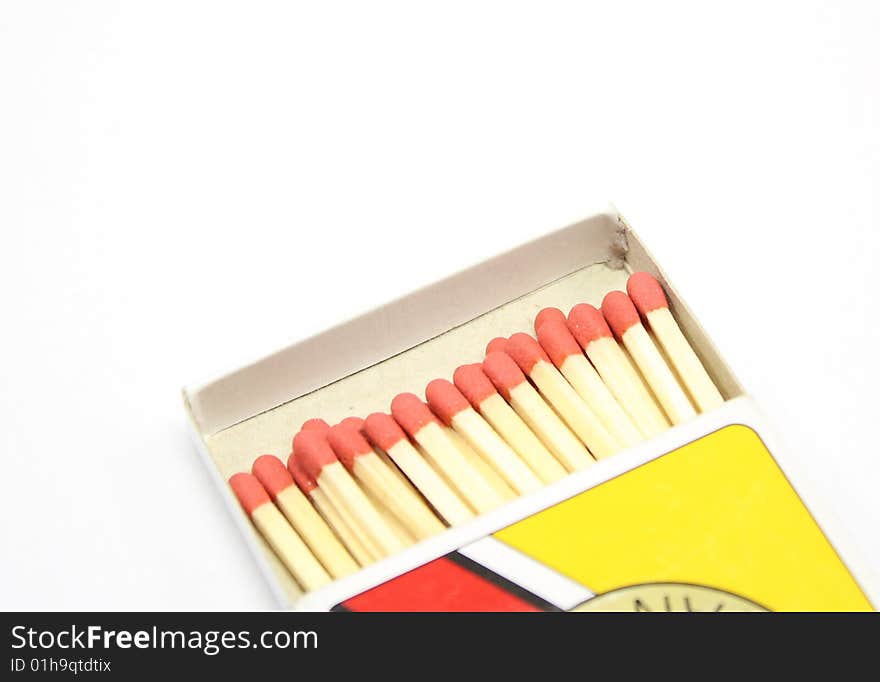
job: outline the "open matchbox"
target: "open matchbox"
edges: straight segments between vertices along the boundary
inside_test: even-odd
[[[841,527],[821,507],[796,470],[796,456],[786,452],[643,243],[616,211],[608,210],[509,251],[210,382],[183,390],[195,442],[247,543],[283,608],[300,610],[639,611],[700,610],[874,610],[880,595]],[[580,301],[598,305],[609,290],[624,289],[629,273],[646,270],[661,281],[679,325],[726,400],[722,406],[575,473],[305,595],[259,534],[229,489],[227,480],[265,452],[287,457],[293,432],[308,418],[321,417],[332,423],[349,416],[386,410],[394,395],[406,391],[420,393],[431,378],[448,377],[463,363],[480,361],[488,339],[531,329],[536,312],[549,305],[566,310]]]

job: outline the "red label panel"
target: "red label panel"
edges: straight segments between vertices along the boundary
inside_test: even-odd
[[[445,557],[441,557],[343,602],[342,606],[349,611],[438,612],[473,612],[477,611],[498,612],[542,611],[539,607],[522,599],[492,582]]]

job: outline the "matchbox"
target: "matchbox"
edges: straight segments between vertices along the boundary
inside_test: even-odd
[[[839,526],[820,505],[751,398],[747,396],[689,310],[631,228],[615,210],[608,210],[493,258],[215,380],[183,391],[195,443],[282,607],[306,610],[576,610],[871,610],[878,600],[872,580]],[[275,505],[290,518],[328,517],[320,495],[357,497],[364,517],[400,503],[416,488],[426,499],[414,501],[447,521],[445,530],[423,514],[419,526],[396,529],[393,517],[372,560],[361,559],[342,535],[336,539],[352,552],[348,560],[319,553],[317,573],[307,561],[308,585],[295,578],[278,537],[311,531],[287,524]],[[401,475],[385,452],[400,439],[408,450],[392,457],[430,455],[439,442],[427,440],[429,429],[477,444],[488,485],[461,493],[470,512],[459,512],[441,494],[445,482],[462,491],[459,470],[443,468],[457,451],[452,440],[423,483],[414,468]],[[568,311],[581,303],[601,307],[617,338],[575,354],[570,364],[560,348],[570,341],[563,321],[555,337],[550,319],[531,337],[536,316],[553,307]],[[299,426],[316,417],[328,422],[298,434],[308,477],[318,483],[306,511],[286,500],[271,462],[253,463],[268,452],[286,459]],[[529,458],[517,469],[510,460],[503,414],[509,402],[565,467]],[[625,290],[633,272],[647,272],[661,284],[669,309],[642,311],[647,331],[625,295],[607,297],[608,292]],[[361,444],[358,428],[376,445],[385,432],[381,423],[354,421],[354,431],[328,425],[390,409],[391,426],[403,425],[407,435],[373,451]],[[473,396],[461,368],[481,361],[503,397],[488,406]],[[506,386],[502,366],[496,379],[485,345],[496,337],[509,337],[505,361],[525,377]],[[584,410],[578,397],[581,382],[588,384],[595,365],[609,386],[608,399]],[[353,489],[341,463],[332,476],[322,468],[328,441],[364,489]],[[655,397],[663,427],[649,410],[628,409],[642,384]],[[631,381],[602,370],[619,353],[639,376]],[[656,340],[675,325],[689,354]],[[229,479],[253,469],[255,476],[233,483],[247,495],[246,511],[233,494]],[[618,447],[603,452],[599,429],[604,422]],[[590,451],[562,442],[568,426],[577,443],[591,443]],[[646,293],[631,292],[637,305],[657,294],[643,283]],[[707,376],[690,381],[694,362]],[[646,437],[629,436],[632,421]],[[371,344],[351,343],[353,338],[371,338]],[[323,573],[330,561],[344,567]],[[262,482],[272,499],[259,496]],[[492,488],[498,470],[504,480]]]

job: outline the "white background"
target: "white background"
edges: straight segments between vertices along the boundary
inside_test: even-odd
[[[880,448],[877,443],[880,325],[876,260],[880,254],[880,3],[680,3],[485,3],[315,4],[320,10],[269,3],[4,2],[0,8],[0,444],[1,609],[271,609],[275,604],[188,439],[179,388],[229,369],[613,202],[640,232],[750,392],[760,401],[818,489],[880,574]]]

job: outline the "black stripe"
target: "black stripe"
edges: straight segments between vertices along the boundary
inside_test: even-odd
[[[543,611],[554,612],[560,612],[562,609],[523,588],[519,585],[492,571],[486,567],[458,552],[452,552],[443,557],[455,563],[461,567],[485,579],[511,594]]]

